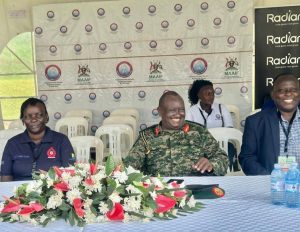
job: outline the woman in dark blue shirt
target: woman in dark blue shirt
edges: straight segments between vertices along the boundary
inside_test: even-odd
[[[71,144],[67,136],[51,130],[50,128],[46,127],[46,123],[50,120],[44,102],[35,98],[29,98],[22,104],[20,117],[27,129],[22,133],[10,139],[7,143],[3,153],[1,165],[1,181],[24,180],[32,179],[32,172],[41,170],[48,171],[52,166],[66,167],[75,162],[72,156],[74,152]]]

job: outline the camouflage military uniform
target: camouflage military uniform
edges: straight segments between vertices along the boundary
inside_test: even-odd
[[[125,158],[124,163],[126,166],[130,165],[135,168],[141,170],[146,174],[157,176],[159,174],[162,176],[178,176],[201,175],[199,171],[193,169],[192,165],[196,164],[201,157],[207,158],[213,167],[212,175],[225,175],[228,167],[228,158],[226,153],[220,149],[217,142],[205,128],[199,124],[186,120],[184,125],[189,124],[189,130],[186,134],[183,129],[177,130],[162,130],[161,125],[154,125],[140,132],[138,139],[130,151],[128,156]]]

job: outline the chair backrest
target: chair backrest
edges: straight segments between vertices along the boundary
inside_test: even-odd
[[[81,117],[85,118],[88,122],[89,128],[90,128],[93,118],[93,114],[92,111],[88,110],[83,110],[77,109],[79,110],[72,110],[68,111],[65,113],[65,117]]]
[[[20,129],[25,130],[26,128],[26,127],[23,123],[21,119],[18,119],[13,121],[9,124],[8,129]]]
[[[234,143],[238,154],[240,153],[242,142],[242,137],[243,135],[241,131],[237,129],[233,128],[218,127],[220,128],[213,128],[207,129],[218,142],[219,143],[219,147],[227,153],[228,156],[228,142],[232,142]],[[241,171],[239,174],[243,174]]]
[[[95,159],[95,163],[102,164],[103,162],[103,152],[104,146],[103,148],[103,143],[98,137],[92,136],[75,136],[70,138],[70,141],[73,147],[75,153],[76,159],[76,161],[79,162],[87,163],[91,161],[91,159]]]
[[[4,149],[8,140],[14,136],[16,135],[24,132],[24,130],[20,129],[8,129],[4,130],[0,130],[0,160],[2,160],[2,157]]]
[[[240,129],[240,111],[238,107],[234,105],[226,105],[226,107],[230,113],[231,114],[234,126],[234,128],[239,129]]]
[[[136,120],[137,125],[139,122],[139,111],[135,108],[120,108],[113,110],[111,113],[111,115],[115,116],[116,115],[129,115],[135,118]]]
[[[57,121],[55,127],[55,131],[60,132],[66,135],[70,138],[76,136],[81,136],[85,135],[86,137],[88,130],[88,121],[82,117],[63,117]]]
[[[3,130],[4,128],[3,117],[2,113],[1,100],[0,103],[0,130]]]
[[[123,124],[106,124],[108,125],[103,125],[97,129],[96,133],[95,131],[95,136],[100,138],[103,141],[104,145],[104,156],[108,156],[110,153],[114,157],[115,161],[120,162],[122,158],[126,157],[133,144],[134,140],[133,139],[133,131],[131,127],[127,125]]]
[[[137,122],[134,117],[133,117],[129,115],[113,115],[109,117],[108,117],[103,120],[103,125],[112,124],[126,124],[132,127],[133,131],[133,135],[134,139],[136,139],[137,127]]]

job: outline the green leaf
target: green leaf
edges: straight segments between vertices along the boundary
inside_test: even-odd
[[[71,206],[64,201],[62,201],[62,203],[58,208],[63,211],[67,211],[71,209]]]
[[[53,180],[55,180],[56,173],[55,172],[53,168],[50,168],[48,172],[49,177]]]
[[[117,185],[114,179],[110,178],[107,178],[107,187],[108,185],[107,190],[107,196],[111,195],[116,188]]]
[[[116,188],[116,191],[121,194],[125,194],[125,186],[124,185],[120,185],[120,186]]]
[[[68,220],[71,226],[74,226],[75,224],[75,213],[73,209],[72,208],[69,212]]]
[[[115,166],[112,155],[109,155],[106,162],[105,168],[105,172],[107,176],[111,174],[115,167]]]
[[[128,211],[128,214],[131,215],[136,216],[142,218],[148,218],[144,215],[136,212],[130,211]]]
[[[128,175],[128,180],[126,182],[127,184],[131,184],[133,181],[137,182],[141,182],[142,178],[143,178],[143,174],[141,173],[132,173]]]
[[[95,207],[91,206],[90,205],[90,209],[93,214],[97,216],[97,211]]]
[[[30,201],[35,200],[40,198],[40,194],[36,192],[30,192],[28,195],[28,197]]]
[[[146,203],[151,209],[155,210],[157,208],[157,204],[156,203],[152,198],[148,198],[146,202]]]
[[[96,194],[98,195],[94,195],[93,199],[92,197],[93,201],[92,204],[95,205],[101,204],[99,203],[106,198],[106,195],[101,193]]]

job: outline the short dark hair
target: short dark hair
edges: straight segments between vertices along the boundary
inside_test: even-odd
[[[173,91],[166,91],[166,93],[165,91],[161,97],[160,96],[159,103],[159,107],[160,107],[162,106],[164,102],[166,97],[169,96],[177,96],[181,98],[182,98],[177,92]]]
[[[299,81],[297,77],[294,73],[290,72],[284,72],[279,74],[274,78],[273,83],[273,88],[276,82],[277,82],[280,77],[285,76],[290,76],[294,78]]]
[[[195,80],[190,88],[189,87],[188,94],[189,102],[193,105],[197,104],[199,99],[198,98],[198,93],[202,87],[207,86],[213,86],[212,82],[208,80],[198,79],[200,80]]]
[[[34,106],[38,104],[44,105],[43,106],[45,110],[46,115],[48,115],[48,114],[45,104],[42,100],[35,98],[29,98],[23,102],[21,106],[20,113],[20,119],[23,119],[25,110],[26,110],[28,106]]]

